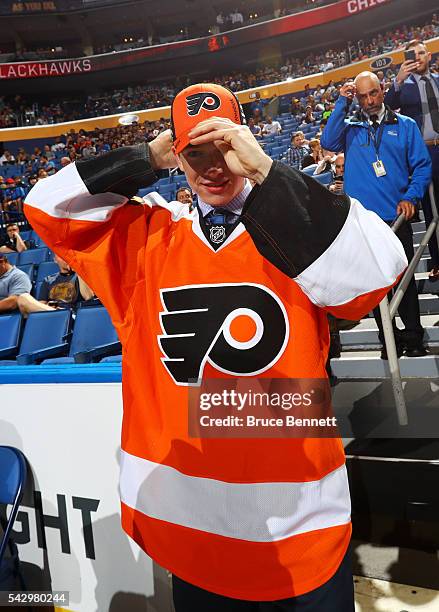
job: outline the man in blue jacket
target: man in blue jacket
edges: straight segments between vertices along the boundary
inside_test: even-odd
[[[407,59],[402,65],[393,83],[385,97],[385,102],[391,109],[400,109],[401,113],[413,118],[421,131],[424,141],[428,148],[432,162],[434,191],[437,205],[439,205],[439,76],[430,72],[431,53],[429,53],[424,43],[418,40],[411,40],[406,47],[406,51],[413,51],[415,60]],[[431,269],[429,278],[434,281],[439,280],[439,254],[437,233],[429,240],[429,247],[431,258]],[[433,218],[429,194],[427,191],[422,204],[427,225]]]
[[[417,125],[413,119],[396,113],[383,105],[384,93],[376,74],[364,71],[352,82],[348,82],[341,87],[339,97],[321,138],[322,148],[345,153],[345,171],[344,178],[345,192],[360,201],[364,207],[374,212],[390,225],[400,213],[404,213],[407,221],[413,217],[417,205],[422,199],[431,179],[431,160]],[[414,357],[426,355],[423,345],[423,329],[421,325],[417,289],[413,278],[399,306],[399,313],[406,329],[400,331],[394,326],[398,354]],[[413,237],[410,223],[404,222],[397,234],[404,247],[408,259],[413,258]],[[346,117],[355,94],[361,108],[352,116]],[[383,332],[378,308],[374,312],[379,328],[380,339],[383,343]],[[388,358],[384,348],[381,358]]]

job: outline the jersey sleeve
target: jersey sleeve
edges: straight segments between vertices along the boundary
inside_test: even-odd
[[[129,203],[129,199],[136,194],[139,188],[153,183],[157,178],[149,162],[147,145],[143,144],[118,149],[89,160],[69,165],[51,177],[38,181],[26,197],[25,213],[33,228],[49,247],[75,270],[93,290],[107,308],[116,326],[123,323],[133,291],[137,283],[142,280],[141,252],[146,245],[150,207],[146,205],[134,205]]]
[[[331,193],[314,179],[275,161],[263,185],[254,188],[245,205],[242,219],[256,246],[262,255],[297,283],[312,302],[340,318],[359,319],[376,306],[397,281],[408,264],[402,244],[389,227],[374,213],[365,209],[357,200]]]

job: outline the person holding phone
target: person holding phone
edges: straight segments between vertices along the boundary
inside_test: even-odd
[[[437,206],[439,203],[439,75],[430,72],[431,55],[423,42],[419,40],[412,40],[406,45],[405,58],[396,77],[385,98],[386,104],[393,109],[400,109],[401,113],[414,119],[421,131],[424,141],[428,148],[432,163],[432,172],[434,192]],[[429,279],[433,281],[439,281],[439,252],[437,234],[435,233],[429,241],[429,248],[431,259],[431,265]],[[429,193],[427,191],[422,202],[426,223],[430,224],[433,217]]]
[[[344,192],[344,153],[339,153],[336,157],[334,161],[332,172],[333,172],[333,180],[327,188],[334,193],[340,194]]]
[[[361,72],[354,81],[349,81],[340,88],[340,95],[321,138],[323,148],[338,152],[344,152],[345,157],[344,178],[344,193],[361,201],[364,207],[374,212],[389,225],[402,213],[408,221],[414,216],[417,204],[421,201],[431,179],[431,160],[418,128],[412,118],[395,113],[384,105],[384,92],[377,76],[371,72]],[[423,344],[424,331],[421,325],[418,297],[415,281],[413,277],[399,306],[399,314],[404,324],[405,330],[398,330],[394,322],[394,328],[398,354],[417,358],[426,354]],[[413,259],[413,235],[410,223],[405,222],[396,233],[403,245],[408,260]],[[378,307],[374,311],[379,331],[380,342],[385,340]],[[352,116],[347,116],[355,95],[361,108]],[[383,347],[382,358],[387,360],[387,353]]]

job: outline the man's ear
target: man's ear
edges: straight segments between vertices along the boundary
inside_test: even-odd
[[[180,154],[177,154],[176,151],[174,144],[172,147],[172,151],[174,155],[178,165],[179,169],[184,172],[184,168],[180,158]]]

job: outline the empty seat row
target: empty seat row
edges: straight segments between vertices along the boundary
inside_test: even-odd
[[[98,361],[102,358],[120,354],[121,348],[115,329],[105,308],[101,306],[81,307],[77,312],[75,321],[70,310],[58,310],[51,312],[40,312],[30,314],[26,321],[17,313],[0,316],[0,366],[9,365],[28,365],[40,363],[46,364],[75,363],[89,363]]]
[[[6,253],[6,256],[12,265],[21,266],[29,265],[30,264],[39,265],[44,262],[53,261],[53,253],[46,247],[40,247],[42,248],[31,249],[24,251],[20,253]]]

